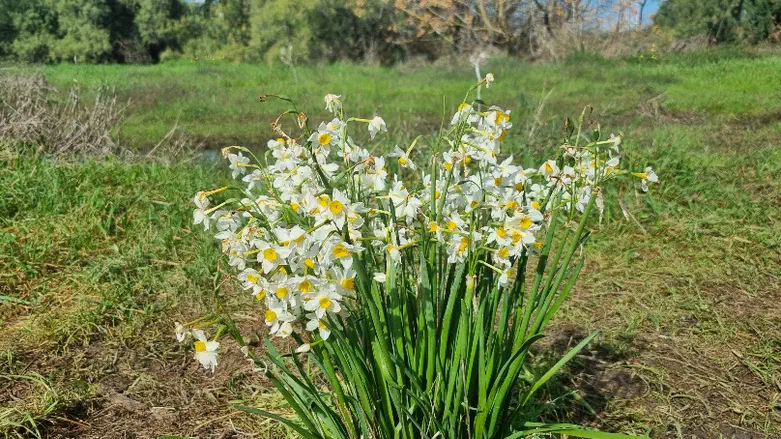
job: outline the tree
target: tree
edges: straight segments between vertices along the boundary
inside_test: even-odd
[[[112,49],[109,31],[104,25],[110,15],[110,9],[108,3],[102,0],[47,0],[51,9],[56,15],[57,29],[55,34],[57,38],[51,43],[50,58],[54,61],[68,60],[94,62],[101,62],[110,60]]]
[[[313,43],[310,49],[310,56],[331,61],[342,60],[378,61],[384,64],[391,64],[400,60],[403,56],[401,48],[393,42],[391,30],[395,11],[393,6],[382,0],[321,0],[319,5],[310,12],[307,21],[312,31]]]
[[[12,12],[17,3],[12,0],[0,0],[0,58],[8,55],[11,49],[11,45],[16,37],[16,30],[13,24]]]
[[[179,48],[179,24],[187,9],[182,0],[0,0],[0,55],[11,56],[21,61],[32,62],[59,62],[64,61],[87,62],[141,62],[156,61],[160,52],[169,47]]]
[[[666,0],[661,6],[653,21],[660,26],[674,30],[680,37],[688,37],[700,35],[706,36],[712,41],[717,43],[739,41],[757,42],[768,38],[781,23],[781,1],[777,0]]]
[[[5,50],[17,59],[28,62],[49,62],[52,42],[56,39],[55,33],[57,29],[56,15],[45,0],[32,0],[25,2],[17,2],[10,0],[12,7],[5,10],[10,22],[9,28],[6,33],[12,35],[13,40],[5,44]]]
[[[322,0],[252,0],[250,21],[252,32],[252,36],[249,44],[251,57],[258,59],[264,59],[268,62],[275,62],[283,54],[289,58],[290,62],[297,63],[310,61],[314,48],[313,29],[311,25],[322,25],[326,23],[311,23],[310,19],[313,11],[321,5]]]
[[[476,47],[491,46],[499,47],[511,52],[519,46],[518,42],[523,39],[525,26],[531,5],[531,1],[481,0],[477,1],[465,0],[400,0],[395,3],[396,8],[403,13],[405,20],[402,26],[398,27],[401,38],[414,45],[436,39],[446,41],[456,50],[471,50]]]
[[[192,3],[188,11],[188,16],[183,19],[180,39],[183,44],[182,52],[187,56],[196,58],[209,57],[236,59],[246,59],[251,36],[250,14],[251,8],[251,0],[207,0],[200,5]]]
[[[181,19],[185,16],[186,8],[182,0],[136,0],[136,11],[134,19],[134,23],[141,41],[153,61],[158,61],[163,50],[170,48],[179,50],[181,46]]]

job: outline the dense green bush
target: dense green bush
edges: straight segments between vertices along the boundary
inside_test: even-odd
[[[189,2],[185,0],[31,0],[23,2],[0,0],[0,56],[24,62],[121,62],[142,63],[159,61],[161,57],[176,57],[276,61],[282,58],[287,63],[304,63],[314,60],[359,60],[370,58],[389,63],[401,58],[401,50],[388,35],[394,10],[393,5],[381,0],[372,0],[364,2],[329,0],[206,0],[202,2]]]
[[[663,27],[672,28],[680,37],[705,36],[711,41],[720,43],[745,41],[753,43],[773,38],[777,39],[781,23],[781,0],[665,0],[654,19],[655,23]]]
[[[23,1],[4,0],[0,9],[0,54],[25,62],[145,62],[157,60],[161,52],[168,47],[178,47],[182,33],[182,22],[189,7],[181,0],[35,0]]]

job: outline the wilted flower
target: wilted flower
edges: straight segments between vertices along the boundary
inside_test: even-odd
[[[324,99],[326,106],[325,108],[326,110],[335,114],[338,112],[341,107],[341,95],[327,94]]]
[[[494,81],[495,79],[493,74],[492,73],[488,73],[485,77],[485,82],[486,88],[490,88],[490,86]]]
[[[178,342],[183,342],[188,334],[188,333],[185,328],[181,323],[177,322],[175,322],[175,335]]]

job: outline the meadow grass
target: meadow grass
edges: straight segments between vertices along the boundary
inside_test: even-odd
[[[217,398],[242,398],[248,387],[211,389],[210,384],[225,378],[241,383],[242,373],[232,374],[244,361],[226,357],[226,377],[208,377],[197,373],[197,381],[181,378],[195,372],[185,351],[171,338],[172,320],[188,321],[214,308],[221,286],[215,269],[219,252],[209,241],[192,238],[189,196],[205,184],[227,182],[225,175],[212,167],[187,163],[168,164],[160,162],[125,163],[115,159],[58,164],[25,149],[7,148],[0,163],[0,186],[4,187],[0,209],[0,328],[0,388],[0,435],[57,437],[60,428],[53,421],[72,428],[84,427],[101,437],[120,437],[123,433],[147,437],[163,433],[197,432],[198,426],[213,414],[207,403]],[[158,406],[169,407],[149,420],[141,418],[123,424],[126,410],[145,417],[134,400],[147,401],[153,393]],[[90,419],[91,426],[77,419],[98,410],[111,412],[104,423]],[[278,399],[257,391],[254,397],[279,405]],[[190,420],[207,412],[197,423]]]
[[[586,266],[572,296],[535,356],[540,364],[556,358],[596,328],[604,332],[549,388],[545,419],[575,421],[608,430],[641,433],[650,430],[652,437],[774,438],[781,434],[781,182],[781,88],[781,58],[707,55],[666,58],[657,63],[581,59],[553,65],[526,65],[510,60],[496,60],[487,67],[500,80],[483,94],[514,110],[515,128],[507,147],[529,159],[561,138],[562,118],[592,104],[604,130],[624,134],[627,166],[637,169],[652,164],[664,182],[648,196],[638,196],[630,186],[608,196],[620,197],[622,209],[610,210],[593,236]],[[270,424],[230,411],[229,400],[284,413],[286,409],[261,375],[251,373],[245,359],[228,345],[216,375],[204,374],[172,336],[173,322],[196,318],[216,305],[247,309],[213,243],[191,224],[191,194],[228,178],[224,164],[199,161],[172,163],[151,160],[55,162],[22,147],[5,145],[0,156],[0,377],[0,434],[49,437],[153,436],[164,433],[216,438],[227,431],[272,433]],[[191,64],[182,62],[151,66],[55,66],[40,69],[62,92],[75,78],[87,94],[101,83],[116,86],[121,96],[133,99],[121,134],[128,144],[141,149],[155,144],[176,121],[189,133],[219,147],[229,143],[262,144],[270,135],[268,124],[282,107],[256,101],[261,93],[284,92],[323,117],[322,94],[341,93],[355,111],[384,116],[391,131],[385,147],[439,125],[443,109],[449,112],[473,78],[466,66],[402,66],[391,69],[341,64],[295,70],[243,64]],[[262,338],[263,323],[248,313],[238,322]]]
[[[267,93],[278,93],[293,97],[312,118],[320,120],[326,117],[321,97],[326,93],[340,94],[356,113],[367,115],[380,114],[400,133],[424,132],[438,127],[443,112],[451,114],[474,79],[469,65],[451,64],[417,68],[406,65],[390,68],[341,64],[292,69],[284,66],[271,67],[256,64],[174,62],[149,66],[95,65],[60,65],[39,69],[63,93],[75,82],[88,91],[100,85],[115,87],[121,99],[130,101],[128,117],[120,133],[130,147],[148,147],[155,144],[177,123],[182,130],[212,146],[222,146],[228,141],[246,145],[264,144],[272,134],[268,125],[283,108],[276,102],[260,103],[257,96]],[[482,67],[500,79],[485,95],[496,99],[498,105],[524,111],[545,92],[552,92],[546,103],[548,117],[558,118],[579,113],[583,106],[592,105],[611,128],[628,128],[638,115],[638,107],[655,98],[670,112],[693,112],[716,123],[740,117],[778,117],[781,99],[781,57],[746,58],[733,56],[704,58],[673,58],[656,62],[641,62],[634,60],[604,60],[589,58],[556,64],[529,65],[513,59],[497,59]]]

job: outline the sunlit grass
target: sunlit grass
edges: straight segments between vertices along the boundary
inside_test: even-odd
[[[216,146],[228,140],[246,144],[263,144],[270,134],[268,124],[280,110],[276,103],[259,104],[257,97],[264,93],[281,93],[292,96],[301,102],[320,102],[325,93],[339,94],[361,114],[381,113],[393,130],[409,132],[438,127],[443,108],[450,114],[460,100],[461,93],[473,80],[468,65],[400,66],[391,68],[345,64],[291,68],[258,64],[172,62],[151,66],[85,65],[60,65],[41,69],[45,76],[63,91],[75,82],[89,90],[100,84],[115,86],[121,97],[132,100],[128,119],[121,132],[130,146],[153,146],[176,122],[189,133]],[[631,60],[606,60],[592,59],[544,65],[531,65],[512,59],[490,60],[484,71],[493,71],[500,80],[490,90],[500,106],[520,110],[536,100],[544,90],[553,90],[546,108],[548,117],[577,114],[584,105],[592,105],[612,130],[627,129],[643,112],[642,104],[653,97],[668,110],[698,112],[715,123],[744,115],[758,115],[781,110],[781,57],[748,58],[715,56],[704,59],[675,57],[655,63],[641,63]],[[313,117],[325,117],[324,107],[306,108]]]

